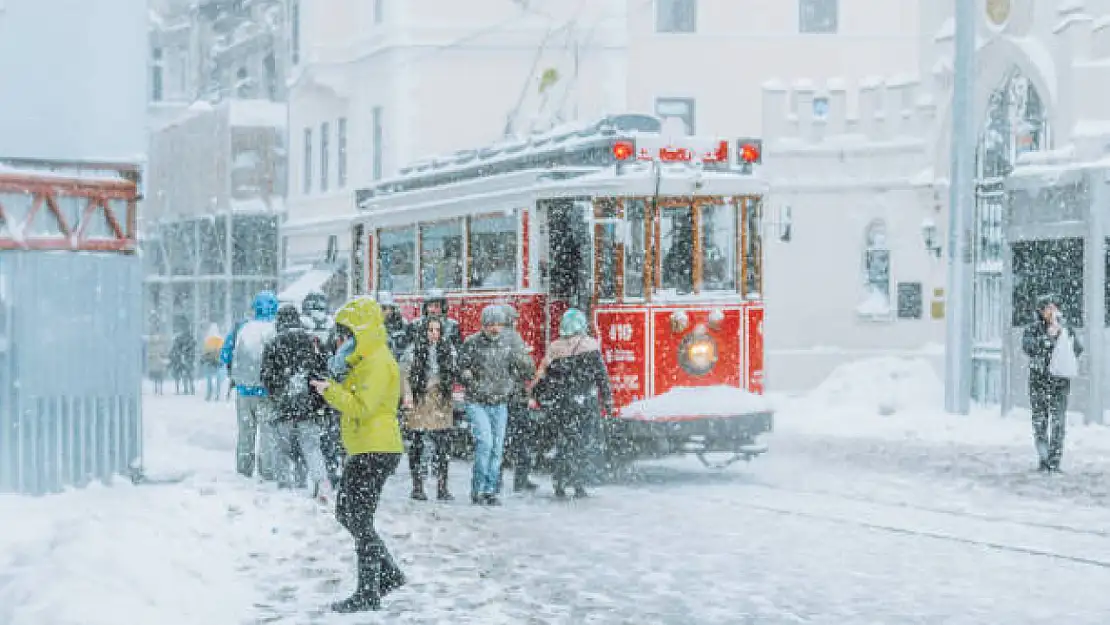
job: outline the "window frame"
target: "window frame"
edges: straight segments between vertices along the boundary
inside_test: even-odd
[[[303,152],[302,167],[302,195],[308,195],[312,193],[313,169],[313,129],[310,127],[304,127],[302,135],[302,148]]]
[[[290,5],[290,58],[291,64],[295,66],[300,64],[300,4],[299,0],[291,0]]]
[[[809,35],[834,35],[839,33],[839,13],[840,5],[839,0],[799,0],[797,4],[798,12],[798,33]],[[818,23],[816,13],[831,13],[831,20],[827,15]]]
[[[374,286],[377,291],[385,291],[395,294],[407,294],[416,293],[419,288],[420,271],[419,246],[419,223],[400,226],[378,228],[375,233],[375,255],[376,265],[374,273]],[[413,285],[411,291],[397,291],[393,282],[393,276],[390,276],[390,289],[382,289],[382,273],[386,265],[383,261],[382,254],[386,246],[383,241],[383,234],[394,232],[402,232],[410,229],[412,233],[413,257]]]
[[[696,34],[698,29],[698,0],[654,0],[654,33],[659,34]],[[690,16],[680,15],[688,11],[692,14]]]
[[[892,274],[892,252],[888,239],[889,228],[885,219],[879,218],[873,218],[867,224],[864,231],[864,240],[861,269],[861,283],[863,287],[863,297],[856,309],[860,316],[867,318],[885,320],[892,318],[896,312],[896,302],[892,297],[891,291],[893,283]],[[885,291],[878,288],[879,282],[872,279],[872,272],[871,263],[881,254],[885,254],[885,280],[881,283],[885,285]],[[878,312],[869,312],[864,307],[871,297],[873,293],[885,296],[885,310]],[[878,234],[883,235],[881,240],[875,241]]]
[[[151,50],[151,72],[150,97],[152,102],[161,102],[165,101],[165,75],[166,71],[165,54],[165,48],[162,46],[153,46]]]
[[[381,105],[372,107],[372,180],[377,181],[382,179],[384,175],[383,156],[383,151],[384,133],[383,122],[384,112]]]
[[[451,217],[437,220],[423,221],[417,223],[418,240],[416,254],[418,263],[417,268],[417,287],[421,292],[426,291],[430,288],[442,290],[446,292],[454,292],[466,290],[469,267],[469,248],[467,219],[462,217]],[[452,223],[457,223],[460,240],[460,254],[459,261],[460,265],[459,284],[455,286],[442,286],[434,285],[430,287],[424,283],[424,273],[425,229]]]
[[[465,223],[465,238],[464,242],[465,258],[464,290],[468,291],[481,292],[503,290],[518,290],[520,286],[522,271],[520,255],[520,238],[521,228],[520,209],[513,209],[511,213],[507,215],[504,211],[492,211],[467,216]],[[472,239],[474,234],[474,221],[484,219],[510,220],[513,225],[512,235],[513,255],[513,279],[511,284],[492,286],[473,286],[472,281],[472,273],[474,266],[474,247]]]
[[[325,121],[320,124],[320,189],[321,193],[326,193],[329,189],[329,177],[330,127],[330,123]]]
[[[348,121],[346,117],[339,117],[336,122],[337,164],[337,188],[342,189],[346,187],[348,180],[348,162],[347,127]]]

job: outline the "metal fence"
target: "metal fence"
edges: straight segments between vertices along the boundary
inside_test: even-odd
[[[140,465],[142,452],[141,388],[142,364],[142,266],[136,255],[12,250],[0,252],[0,492],[44,494],[129,472]]]

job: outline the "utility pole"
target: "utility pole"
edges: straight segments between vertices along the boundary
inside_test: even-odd
[[[955,0],[955,49],[953,99],[950,118],[951,128],[951,160],[948,238],[948,261],[945,360],[945,407],[947,412],[967,415],[970,411],[972,367],[971,355],[973,303],[973,269],[974,185],[977,136],[973,106],[975,72],[976,0]]]

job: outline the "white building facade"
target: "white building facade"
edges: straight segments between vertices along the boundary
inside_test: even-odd
[[[768,339],[780,352],[769,356],[769,376],[788,371],[787,387],[811,385],[836,364],[871,353],[933,353],[939,368],[939,346],[944,340],[944,293],[950,147],[950,109],[954,42],[953,1],[920,4],[920,58],[915,68],[857,83],[771,83],[764,90],[764,134],[768,137],[767,160],[780,213],[788,207],[793,219],[793,242],[768,246]],[[1002,396],[1002,342],[1014,327],[1027,322],[1030,316],[1005,303],[1029,298],[1003,292],[1007,250],[1004,181],[1024,153],[1050,150],[1075,160],[1101,158],[1110,135],[1110,75],[1110,1],[978,0],[975,125],[979,132],[972,249],[974,266],[973,393],[978,402],[997,403]],[[1083,310],[1079,301],[1065,303],[1065,312]]]
[[[606,112],[625,109],[625,57],[623,0],[589,2],[473,0],[463,3],[441,0],[345,0],[327,4],[303,1],[290,3],[292,69],[289,81],[290,178],[287,220],[283,226],[284,279],[290,283],[314,265],[341,265],[350,248],[347,220],[354,212],[354,191],[397,173],[398,169],[420,159],[485,145],[510,134],[519,134],[563,120],[597,117]]]

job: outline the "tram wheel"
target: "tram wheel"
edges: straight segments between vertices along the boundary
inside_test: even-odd
[[[725,455],[729,452],[704,452],[698,451],[696,455],[700,462],[707,468],[717,470],[722,470],[727,468],[738,461],[750,461],[751,455],[735,452],[730,455]]]

